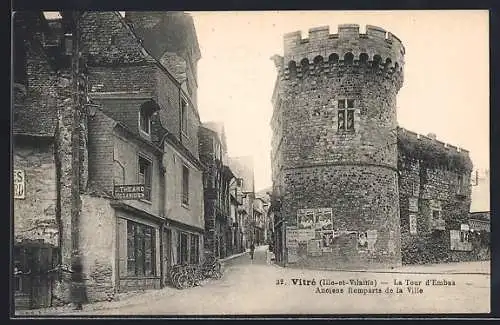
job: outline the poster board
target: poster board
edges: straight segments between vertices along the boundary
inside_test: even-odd
[[[416,214],[410,214],[409,217],[409,230],[411,235],[416,235],[417,233],[417,218]]]
[[[321,244],[321,240],[314,239],[307,241],[307,255],[312,256],[320,256],[322,255]]]
[[[418,212],[418,197],[410,197],[408,198],[409,202],[409,211],[412,212]]]

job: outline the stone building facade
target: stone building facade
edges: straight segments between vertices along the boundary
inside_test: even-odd
[[[200,153],[200,158],[202,162],[206,167],[203,177],[204,191],[205,235],[205,254],[209,254],[218,258],[224,258],[231,254],[233,250],[233,233],[232,229],[233,223],[231,216],[231,203],[230,188],[231,184],[235,179],[233,174],[226,161],[227,151],[227,146],[224,139],[224,133],[217,130],[220,129],[208,123],[206,123],[199,129]]]
[[[240,200],[241,204],[238,210],[238,214],[240,218],[239,226],[241,230],[241,239],[243,248],[247,250],[255,239],[255,235],[254,204],[255,197],[256,197],[254,184],[254,171],[253,158],[250,156],[234,156],[229,158],[229,165],[233,173],[239,179],[241,194]]]
[[[475,259],[472,236],[469,241],[470,230],[468,217],[471,203],[471,187],[470,178],[472,166],[468,151],[439,141],[434,134],[425,136],[400,128],[398,132],[398,141],[399,199],[401,222],[402,246],[402,256],[404,264],[451,262]]]
[[[288,245],[289,262],[293,259],[294,265],[362,267],[371,266],[391,267],[401,265],[397,170],[397,157],[396,144],[396,96],[403,83],[404,47],[397,37],[377,27],[367,25],[366,34],[360,34],[358,25],[340,25],[337,34],[330,35],[328,26],[310,29],[308,39],[301,39],[300,32],[286,34],[284,38],[284,57],[274,57],[278,70],[278,78],[273,99],[274,111],[271,124],[273,129],[272,158],[273,191],[282,198],[281,213],[286,216],[288,227],[294,226],[303,234],[294,246]]]
[[[203,166],[198,156],[198,130],[200,123],[196,102],[196,78],[188,86],[182,75],[196,76],[196,65],[200,55],[192,18],[182,13],[175,14],[184,24],[165,24],[160,27],[170,30],[190,28],[191,41],[175,46],[177,51],[194,53],[185,64],[175,67],[170,66],[151,55],[130,24],[117,12],[85,12],[78,14],[63,11],[61,19],[46,20],[42,12],[16,14],[15,31],[18,57],[22,59],[15,66],[17,99],[14,108],[14,133],[17,138],[14,150],[15,187],[25,192],[14,201],[14,230],[20,253],[27,251],[21,243],[35,241],[53,249],[53,260],[44,269],[52,268],[52,264],[69,265],[76,253],[85,252],[81,257],[90,301],[112,299],[114,294],[132,289],[158,288],[166,284],[169,266],[183,262],[196,263],[202,259],[204,223],[202,183]],[[45,303],[30,304],[36,307],[68,301],[66,272],[61,272],[51,291],[45,285]],[[116,198],[116,185],[144,185],[144,198],[131,200]],[[73,60],[72,52],[80,52],[79,60]],[[172,39],[160,39],[165,44],[171,44]]]
[[[84,190],[87,178],[86,157],[85,138],[86,121],[80,118],[81,106],[76,94],[85,92],[85,81],[78,72],[72,73],[73,68],[80,64],[75,60],[71,60],[74,48],[69,45],[74,37],[73,17],[69,14],[63,16],[58,33],[54,33],[50,24],[40,11],[25,12],[21,11],[13,14],[13,105],[12,109],[14,189],[13,218],[14,237],[13,242],[15,303],[18,308],[30,308],[45,307],[54,302],[62,301],[68,293],[68,274],[56,274],[48,271],[60,264],[70,265],[74,256],[78,254],[78,238],[75,231],[79,218],[80,192]]]
[[[395,267],[409,262],[408,248],[421,239],[408,234],[409,215],[418,222],[427,222],[426,231],[440,227],[446,219],[446,230],[459,230],[470,204],[470,192],[468,188],[470,173],[468,153],[463,150],[454,155],[446,156],[437,151],[441,158],[440,164],[430,164],[433,159],[430,155],[422,155],[415,159],[404,159],[417,154],[416,150],[405,151],[401,141],[406,133],[397,126],[396,96],[404,81],[404,46],[396,36],[378,27],[367,25],[365,34],[360,34],[358,25],[339,25],[337,34],[330,34],[328,26],[309,29],[309,38],[302,39],[300,31],[284,35],[284,56],[273,56],[278,73],[272,100],[274,108],[271,124],[273,131],[271,159],[273,186],[271,208],[275,222],[275,239],[280,250],[277,254],[282,263],[300,267],[335,268],[354,268]],[[446,259],[464,254],[450,252],[450,232],[444,232],[438,241],[447,248]],[[416,193],[417,209],[413,198],[409,198],[407,182],[423,191]],[[458,171],[446,167],[449,162],[457,159],[463,163]],[[420,166],[408,167],[415,161],[419,161],[426,173],[418,173]],[[463,186],[459,196],[454,192],[457,181]],[[454,150],[442,144],[442,151]],[[408,161],[406,169],[402,168],[401,161]],[[409,199],[413,204],[409,214]],[[432,212],[438,209],[444,212],[440,214]],[[422,234],[422,241],[429,239]]]

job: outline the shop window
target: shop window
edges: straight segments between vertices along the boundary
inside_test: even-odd
[[[144,184],[144,199],[148,201],[151,201],[151,191],[152,175],[151,170],[152,172],[152,162],[149,160],[145,158],[140,156],[139,159],[139,171],[138,180],[139,184]]]
[[[180,264],[187,263],[188,261],[188,234],[181,231],[178,237],[177,252],[177,263]]]
[[[130,221],[127,221],[127,274],[130,276],[154,276],[156,272],[155,249],[155,228]]]
[[[189,169],[187,166],[183,166],[182,175],[182,204],[187,205],[189,204]]]
[[[197,235],[192,234],[190,237],[191,242],[190,243],[190,263],[193,264],[198,264],[199,260],[199,236]]]
[[[343,99],[338,101],[338,131],[354,131],[354,99]]]

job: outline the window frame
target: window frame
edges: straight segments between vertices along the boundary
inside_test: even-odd
[[[189,206],[189,195],[190,197],[189,188],[189,175],[190,177],[189,167],[183,163],[182,168],[181,189],[181,202],[183,206]]]
[[[182,134],[186,136],[187,136],[188,130],[187,132],[188,122],[188,115],[189,103],[187,99],[183,96],[181,96],[180,103],[180,129]]]
[[[156,263],[156,229],[152,226],[129,220],[127,220],[127,249],[126,253],[127,265],[127,277],[153,277],[157,276]],[[146,245],[148,238],[146,235],[146,230],[149,231],[150,250],[149,259],[149,268],[147,268]],[[142,249],[142,255],[138,253]],[[129,243],[133,243],[132,247]],[[133,238],[130,238],[132,234]],[[132,254],[131,249],[133,252],[133,257]]]
[[[200,256],[199,252],[200,250],[199,245],[200,241],[199,236],[200,235],[191,233],[189,237],[189,260],[190,264],[198,264],[200,260]],[[194,252],[193,250],[194,247]]]
[[[138,154],[138,162],[137,175],[138,183],[144,185],[144,198],[140,200],[148,202],[152,202],[152,185],[153,177],[152,173],[153,169],[153,163],[152,159],[142,154]],[[147,178],[145,173],[144,176],[144,183],[141,182],[141,161],[147,162],[148,166],[149,175]],[[147,179],[149,179],[149,184],[147,184]]]
[[[356,109],[355,100],[347,98],[337,100],[337,131],[344,133],[351,133],[356,131],[355,124],[355,113]],[[343,117],[343,123],[341,128],[340,122],[341,118],[340,119],[341,114]],[[348,128],[348,123],[351,119],[352,123],[352,127]]]
[[[189,263],[190,262],[189,251],[189,245],[190,243],[189,238],[189,234],[188,232],[180,231],[179,229],[177,239],[177,264]],[[183,244],[183,238],[186,238],[185,247],[185,249]],[[185,253],[185,259],[183,259],[183,253]]]
[[[146,114],[146,110],[144,107],[140,107],[139,112],[139,130],[141,134],[143,134],[147,136],[151,136],[152,122],[152,113]],[[147,121],[147,131],[143,129],[143,116]]]

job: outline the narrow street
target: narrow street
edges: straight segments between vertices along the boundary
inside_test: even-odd
[[[444,265],[416,267],[414,272],[406,266],[401,272],[389,273],[321,271],[283,268],[267,263],[266,253],[267,247],[257,247],[254,260],[250,260],[249,253],[228,261],[225,265],[225,273],[222,279],[210,281],[202,286],[183,290],[170,288],[139,294],[124,301],[107,303],[106,307],[96,309],[87,304],[81,312],[68,311],[54,312],[49,314],[80,315],[187,315],[316,314],[346,314],[363,313],[367,314],[396,313],[406,314],[417,313],[484,313],[490,310],[490,275],[485,272],[482,264],[458,264],[443,268]],[[345,285],[319,285],[319,279],[328,279],[332,281],[346,281]],[[426,285],[426,280],[439,280],[433,285]],[[303,279],[302,284],[293,284],[294,279]],[[303,280],[314,280],[316,285],[308,284]],[[447,271],[461,274],[438,274]],[[278,279],[283,279],[284,283],[277,286]],[[350,280],[359,280],[358,284],[352,284]],[[392,289],[394,293],[386,293],[387,288]],[[397,288],[402,288],[401,293],[396,293]],[[368,282],[376,281],[375,285]],[[469,271],[471,274],[462,274]]]

